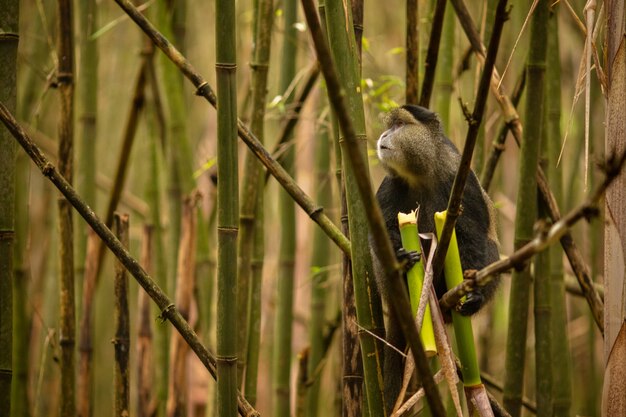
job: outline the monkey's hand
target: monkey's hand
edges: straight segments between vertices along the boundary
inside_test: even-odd
[[[421,253],[414,251],[407,251],[401,247],[396,251],[396,255],[398,260],[402,265],[405,273],[409,271],[421,258]]]
[[[461,315],[468,316],[475,314],[482,307],[485,302],[485,296],[479,291],[474,291],[467,294],[466,299],[462,304],[457,305],[456,309]]]

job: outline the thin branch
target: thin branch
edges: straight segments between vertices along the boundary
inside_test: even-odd
[[[432,26],[427,53],[425,61],[424,76],[422,83],[421,93],[419,102],[420,106],[428,108],[430,103],[430,100],[435,79],[436,69],[438,58],[439,49],[447,0],[437,0],[433,17]]]
[[[494,142],[489,156],[486,162],[481,175],[481,185],[486,192],[489,190],[495,171],[497,164],[502,153],[504,152],[506,139],[511,128],[511,124],[506,122],[505,121],[498,134],[497,138]],[[515,86],[511,99],[513,105],[516,107],[520,100],[526,84],[526,71],[523,69]]]

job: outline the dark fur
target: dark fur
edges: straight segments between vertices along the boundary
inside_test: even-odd
[[[399,127],[385,139],[409,158],[398,160],[397,154],[392,155],[391,167],[382,160],[389,173],[378,188],[377,196],[395,251],[402,247],[397,218],[398,212],[408,213],[420,206],[418,225],[420,233],[435,233],[434,212],[445,210],[459,163],[459,152],[451,141],[444,135],[436,114],[422,107],[406,105],[402,107],[419,123],[415,125],[407,124],[406,112],[399,112],[397,117],[392,113],[388,120],[389,128],[393,128],[395,122]],[[473,171],[468,178],[462,202],[463,211],[456,224],[456,232],[463,269],[480,269],[497,260],[499,256],[491,215],[492,203],[484,193]],[[386,401],[389,409],[392,405],[399,391],[402,375],[402,357],[391,349],[386,349],[384,368]],[[476,302],[465,310],[461,309],[462,314],[473,314],[492,297],[497,285],[495,280],[488,285],[477,290]],[[386,340],[401,350],[405,349],[405,340],[393,315],[388,321],[386,331]],[[378,260],[374,255],[374,266],[377,283],[385,300],[389,299],[386,281]],[[446,292],[445,280],[441,277],[433,282],[438,298]],[[429,249],[430,241],[424,241],[426,254]],[[413,176],[409,179],[404,178],[408,171]]]

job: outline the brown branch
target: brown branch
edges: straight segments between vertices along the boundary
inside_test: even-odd
[[[463,296],[474,290],[477,286],[483,286],[490,282],[494,276],[514,268],[521,269],[531,257],[544,250],[554,243],[562,239],[577,222],[584,218],[588,220],[599,215],[598,205],[607,188],[620,173],[626,161],[626,152],[620,156],[609,158],[604,168],[605,172],[605,179],[591,196],[582,204],[548,228],[544,227],[531,241],[515,252],[509,257],[493,263],[479,271],[468,271],[463,282],[445,293],[440,300],[441,310],[447,310],[453,308]]]
[[[177,310],[173,303],[141,266],[120,243],[120,242],[77,193],[75,189],[60,175],[58,171],[26,134],[3,103],[0,103],[0,118],[3,123],[20,144],[45,177],[49,179],[85,220],[130,273],[134,276],[137,281],[154,301],[162,312],[160,317],[164,320],[169,320],[189,345],[212,376],[216,377],[216,356],[202,344],[194,331]],[[246,401],[242,394],[238,391],[238,404],[240,416],[259,416],[258,412]]]
[[[115,353],[115,367],[114,371],[115,383],[114,399],[116,416],[126,416],[130,414],[130,392],[129,375],[130,325],[128,299],[128,278],[124,266],[119,261],[115,263],[115,278],[114,282],[115,304],[115,318],[116,328],[115,335],[112,341]],[[128,215],[121,215],[116,212],[114,216],[114,227],[117,237],[126,250],[129,245],[129,219]]]
[[[278,137],[279,138],[272,152],[271,153],[277,161],[282,165],[283,163],[283,155],[289,146],[293,146],[288,141],[298,122],[300,113],[304,105],[317,81],[320,72],[319,67],[316,61],[309,69],[307,72],[306,80],[301,90],[290,106],[291,108],[288,112],[286,121]],[[270,172],[266,171],[265,181],[266,185],[270,176]]]
[[[326,215],[323,208],[319,206],[305,193],[285,170],[271,155],[242,121],[237,119],[239,136],[261,162],[313,221],[314,220],[342,251],[350,256],[350,242]],[[188,80],[197,88],[196,94],[205,98],[215,108],[217,104],[216,96],[212,88],[190,63],[128,0],[114,0],[144,32],[166,55],[179,69]]]
[[[481,184],[484,190],[488,192],[490,186],[500,157],[505,149],[505,142],[511,127],[510,123],[505,122],[498,134],[497,138],[494,142],[489,156],[482,171],[481,180]],[[524,69],[520,75],[513,92],[511,99],[513,105],[517,106],[524,90],[526,82],[526,72]]]
[[[506,9],[507,0],[499,0],[497,7],[494,24],[482,75],[479,84],[474,110],[472,114],[468,119],[469,128],[459,167],[452,189],[447,208],[447,213],[445,222],[440,236],[433,263],[433,270],[435,278],[441,274],[445,258],[456,221],[460,214],[460,208],[466,181],[471,171],[471,161],[489,91],[490,82],[497,55],[501,35],[504,24],[508,18],[508,13]]]
[[[428,108],[429,106],[436,74],[436,69],[438,58],[438,54],[447,0],[437,0],[433,17],[432,26],[427,53],[425,61],[424,76],[422,83],[421,93],[419,102],[420,106]]]
[[[406,103],[416,103],[419,95],[419,35],[418,0],[406,0],[406,38],[405,42],[406,56],[405,83],[406,87],[405,98]]]

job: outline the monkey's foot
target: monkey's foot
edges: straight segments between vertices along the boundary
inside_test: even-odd
[[[485,302],[485,296],[479,292],[472,292],[466,295],[466,300],[461,304],[456,306],[456,310],[462,315],[469,316],[475,314],[482,307]]]
[[[397,258],[403,265],[404,272],[408,272],[421,258],[421,253],[414,251],[407,251],[403,248],[399,248],[396,253]]]

